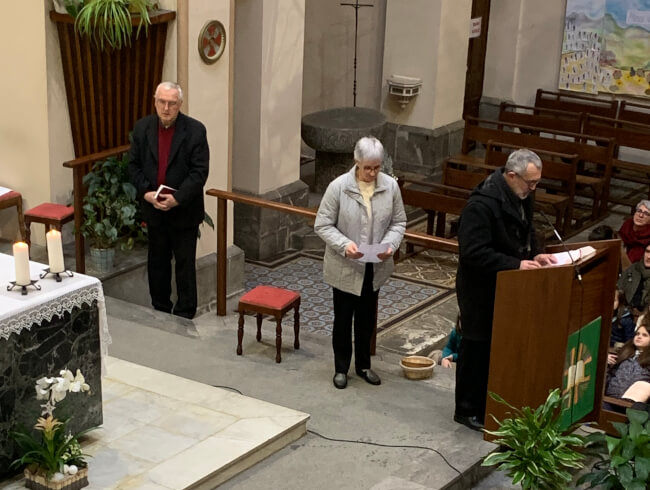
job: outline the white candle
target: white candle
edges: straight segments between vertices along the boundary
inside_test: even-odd
[[[64,264],[64,260],[62,244],[61,233],[57,230],[52,229],[46,233],[46,237],[50,272],[57,273],[64,272],[65,269]]]
[[[27,244],[23,242],[18,242],[13,245],[13,251],[15,266],[16,284],[22,286],[30,284],[29,253],[29,249]]]
[[[567,389],[572,389],[575,383],[575,377],[576,367],[575,365],[571,365],[568,370],[567,383]]]

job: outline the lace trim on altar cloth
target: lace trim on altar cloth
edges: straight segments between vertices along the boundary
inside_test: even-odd
[[[7,319],[0,322],[0,339],[8,339],[12,333],[18,334],[25,329],[30,330],[34,324],[38,325],[45,321],[51,321],[56,316],[60,318],[67,312],[71,312],[74,307],[80,307],[85,304],[90,306],[97,300],[99,319],[100,346],[102,358],[102,362],[108,354],[108,346],[113,342],[108,329],[104,294],[101,285],[96,285],[79,289],[58,297],[54,300],[23,311]]]

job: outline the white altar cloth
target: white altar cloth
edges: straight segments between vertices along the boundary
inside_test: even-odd
[[[108,354],[108,345],[112,342],[108,329],[104,296],[101,282],[96,278],[74,272],[73,278],[64,274],[62,282],[57,282],[54,276],[50,274],[42,279],[38,278],[48,266],[30,260],[30,276],[32,280],[38,279],[38,284],[42,290],[37,290],[33,287],[28,287],[28,295],[21,295],[21,288],[17,287],[10,291],[6,289],[15,278],[15,269],[13,256],[0,253],[0,339],[8,339],[12,333],[18,333],[25,329],[31,329],[33,325],[37,325],[45,320],[51,321],[54,316],[61,316],[75,307],[79,307],[84,304],[92,305],[93,300],[97,300],[99,315],[99,322],[102,363],[102,370],[104,374],[104,360]]]

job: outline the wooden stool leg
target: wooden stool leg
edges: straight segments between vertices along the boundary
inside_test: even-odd
[[[25,241],[31,249],[31,220],[27,218],[25,218],[25,224],[24,231]]]
[[[242,355],[242,342],[243,338],[244,320],[244,312],[240,310],[239,314],[238,329],[238,338],[237,351],[237,355]]]
[[[256,338],[259,343],[261,340],[261,330],[263,318],[263,315],[258,313],[256,317],[257,321],[257,331]]]
[[[281,349],[282,339],[281,341],[282,328],[281,324],[282,318],[277,316],[276,321],[276,363],[280,363],[281,361]]]
[[[300,303],[298,302],[294,308],[294,348],[298,350],[300,346],[299,341],[299,333],[300,323],[299,309]]]
[[[25,224],[23,211],[22,204],[22,198],[19,198],[17,202],[17,208],[19,228],[20,233],[23,241],[26,242],[27,239],[26,236]]]

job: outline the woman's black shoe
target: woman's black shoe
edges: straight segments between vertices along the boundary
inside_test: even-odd
[[[339,389],[343,389],[346,388],[347,384],[347,375],[344,373],[336,373],[333,378],[333,383],[335,387]]]
[[[375,385],[380,385],[381,381],[379,377],[375,372],[370,369],[356,371],[357,375],[363,379],[370,384]]]

